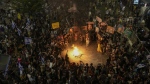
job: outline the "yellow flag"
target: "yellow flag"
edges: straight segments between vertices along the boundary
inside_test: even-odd
[[[19,20],[21,20],[21,16],[19,12],[17,16]]]
[[[52,28],[54,29],[59,28],[59,22],[54,22],[56,23],[52,23]]]

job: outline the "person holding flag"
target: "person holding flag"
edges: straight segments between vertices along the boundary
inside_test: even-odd
[[[40,61],[42,64],[43,65],[45,65],[45,60],[41,53],[41,52],[37,55],[39,55]]]
[[[45,67],[45,60],[43,56],[40,56],[40,59],[41,63],[40,68],[41,72],[43,72]]]
[[[45,60],[43,56],[41,56],[41,62],[43,66],[45,64]]]
[[[18,66],[20,74],[20,77],[22,77],[24,68],[23,67],[20,62],[18,62]]]
[[[26,26],[29,26],[30,24],[30,20],[31,19],[27,18]]]
[[[20,21],[21,19],[21,14],[19,13],[18,12],[17,17]]]
[[[20,36],[22,32],[18,27],[17,29],[19,37]]]
[[[12,22],[12,28],[14,29],[16,26],[15,22],[13,20]]]

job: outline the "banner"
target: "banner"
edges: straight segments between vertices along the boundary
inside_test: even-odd
[[[24,38],[25,44],[31,44],[32,42],[32,38],[30,37],[26,37]]]
[[[108,32],[112,34],[113,34],[115,30],[114,27],[108,26],[107,27],[106,33],[107,32]]]
[[[100,25],[102,26],[106,26],[108,24],[104,22],[101,22]]]
[[[102,19],[100,17],[96,16],[96,20],[100,23],[102,22]]]
[[[54,22],[56,23],[52,23],[52,29],[56,29],[59,28],[59,22]]]

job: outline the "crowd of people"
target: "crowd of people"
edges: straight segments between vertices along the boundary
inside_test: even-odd
[[[62,32],[55,34],[51,35],[51,31],[49,21],[46,16],[44,16],[41,14],[37,14],[37,18],[32,18],[24,16],[16,18],[9,18],[9,21],[6,22],[5,17],[0,17],[2,25],[0,25],[0,41],[1,39],[0,47],[1,53],[4,54],[10,55],[11,57],[9,64],[7,68],[7,73],[5,76],[2,71],[0,74],[0,83],[3,84],[150,84],[150,71],[149,62],[146,57],[149,54],[145,50],[143,45],[136,49],[132,47],[128,44],[128,39],[116,31],[112,34],[105,32],[100,30],[99,33],[102,39],[98,41],[98,37],[96,38],[101,46],[101,52],[108,55],[109,57],[107,60],[106,64],[98,64],[95,66],[91,63],[83,63],[81,60],[79,63],[71,62],[69,61],[69,57],[67,53],[66,53],[65,57],[61,56],[62,51],[67,48],[68,44],[72,44],[72,41],[75,41],[75,35],[69,34],[66,37],[66,33]],[[30,37],[30,43],[24,43],[25,37]],[[81,40],[82,44],[86,43],[86,38]],[[5,14],[5,11],[1,11],[1,13]],[[81,37],[85,37],[85,35],[81,35]],[[95,33],[94,35],[96,35],[96,31]]]

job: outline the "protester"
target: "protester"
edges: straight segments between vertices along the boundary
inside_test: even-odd
[[[2,71],[0,74],[0,83],[3,84],[12,84],[10,83],[17,84],[127,84],[150,84],[150,68],[147,60],[145,56],[148,54],[143,46],[139,46],[139,48],[134,48],[130,46],[128,42],[126,37],[122,36],[124,34],[121,34],[116,31],[112,34],[106,32],[100,29],[99,31],[94,34],[101,33],[101,41],[97,36],[98,44],[98,51],[108,55],[109,57],[106,63],[102,64],[98,64],[95,66],[91,63],[83,63],[81,60],[80,63],[70,62],[69,57],[67,52],[64,58],[60,53],[68,47],[65,46],[69,46],[73,44],[74,35],[71,34],[67,36],[63,36],[63,32],[61,33],[51,35],[52,29],[48,28],[49,24],[42,24],[45,23],[49,23],[46,17],[41,14],[37,14],[38,17],[34,18],[31,18],[23,16],[23,17],[19,15],[18,19],[12,18],[9,23],[5,23],[1,17],[4,31],[0,31],[1,36],[0,49],[2,54],[6,54],[11,55],[11,58],[6,76],[3,76]],[[88,47],[91,42],[92,42],[88,31],[88,33],[81,35],[80,38],[81,44],[85,44]],[[98,3],[103,6],[108,6],[107,9],[109,9],[109,4],[114,3],[118,3],[113,0],[109,1],[110,2],[105,2],[105,0],[97,0],[97,4],[91,3],[95,5],[92,6],[100,5]],[[110,11],[111,13],[113,9],[107,10],[108,14],[107,15],[111,16]],[[76,34],[75,40],[78,40]],[[94,14],[90,14],[91,18]],[[26,18],[28,20],[22,20]]]

